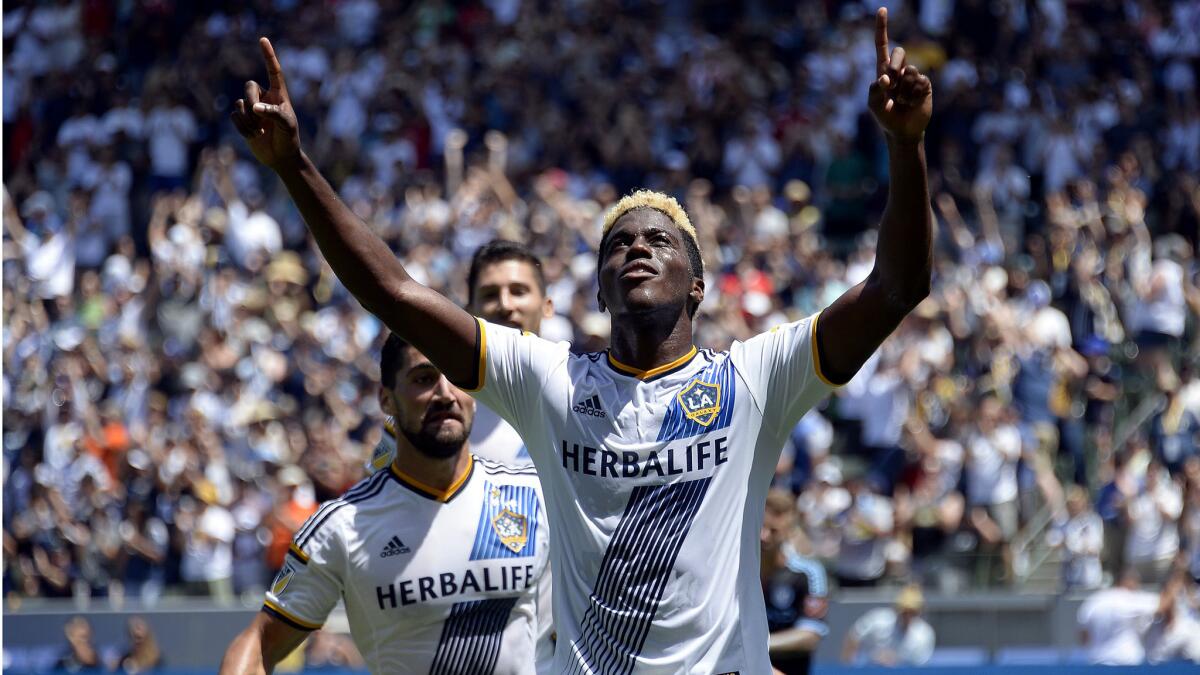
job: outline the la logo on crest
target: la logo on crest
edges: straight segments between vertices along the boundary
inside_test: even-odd
[[[695,380],[678,393],[677,398],[686,417],[691,420],[703,426],[708,426],[715,420],[720,410],[720,384]]]

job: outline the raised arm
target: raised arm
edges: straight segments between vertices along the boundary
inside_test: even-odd
[[[290,102],[282,69],[269,41],[262,37],[259,44],[267,67],[270,88],[264,91],[254,80],[245,84],[245,99],[236,100],[231,119],[257,159],[280,176],[333,271],[361,305],[423,353],[454,383],[467,389],[478,386],[477,324],[471,316],[450,300],[413,280],[387,245],[344,204],[300,147],[297,118]]]
[[[821,314],[816,330],[822,371],[833,382],[847,382],[911,310],[930,293],[932,259],[931,236],[932,221],[923,137],[932,112],[932,89],[929,79],[914,66],[907,65],[903,48],[897,48],[889,54],[886,9],[878,10],[876,17],[877,80],[870,86],[868,106],[885,133],[888,149],[890,178],[887,203],[880,226],[875,266],[868,278],[845,293]]]

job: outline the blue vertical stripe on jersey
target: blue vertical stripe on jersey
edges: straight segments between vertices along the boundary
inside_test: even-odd
[[[533,486],[494,485],[488,481],[484,483],[483,500],[474,543],[469,560],[482,560],[504,558],[521,558],[535,555],[537,543],[537,529],[540,513],[536,490]],[[527,540],[519,552],[514,552],[503,544],[493,525],[493,521],[508,503],[512,503],[514,512],[526,518],[526,532]],[[499,499],[493,501],[492,494],[493,490],[499,490]]]
[[[663,419],[657,442],[667,442],[683,439],[726,428],[730,425],[734,410],[736,387],[736,382],[730,360],[727,356],[709,365],[684,383],[679,389],[674,392],[667,412]],[[720,409],[712,423],[706,426],[688,418],[679,402],[678,393],[695,381],[699,381],[716,384],[720,387]]]
[[[490,675],[495,667],[500,651],[504,629],[518,598],[514,597],[454,603],[449,616],[444,623],[440,641],[430,669],[430,675],[454,675],[469,674]]]
[[[639,486],[633,490],[623,516],[606,550],[581,626],[579,639],[571,644],[576,656],[573,673],[631,674],[642,648],[683,542],[712,480],[708,478],[658,486]]]

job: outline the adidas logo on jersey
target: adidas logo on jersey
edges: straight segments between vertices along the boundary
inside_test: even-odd
[[[411,553],[410,548],[403,544],[403,543],[397,536],[393,536],[381,553],[379,557],[384,558],[391,557],[397,555]]]
[[[573,408],[574,412],[582,414],[589,415],[600,418],[604,418],[608,415],[602,408],[600,400],[597,394],[596,394],[574,405]]]

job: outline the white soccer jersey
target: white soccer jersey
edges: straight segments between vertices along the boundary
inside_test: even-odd
[[[539,595],[549,591],[547,519],[538,481],[531,467],[515,469],[474,457],[468,475],[444,492],[433,490],[392,467],[362,481],[338,499],[325,503],[297,532],[283,566],[266,595],[264,610],[302,630],[318,629],[339,600],[343,598],[352,636],[372,673],[532,675],[535,671]]]
[[[472,453],[482,458],[511,466],[529,465],[532,461],[521,437],[512,426],[484,405],[477,403],[475,416],[469,441]],[[388,466],[394,461],[396,454],[395,428],[393,420],[389,417],[385,422],[384,432],[365,468],[370,474]]]
[[[767,622],[759,577],[759,536],[765,500],[778,457],[794,424],[833,387],[818,371],[814,316],[733,345],[729,352],[694,351],[677,361],[645,373],[616,362],[606,352],[572,356],[566,346],[480,320],[480,390],[474,395],[511,422],[526,441],[544,489],[554,531],[551,555],[555,581],[554,616],[558,638],[553,671],[572,674],[679,673],[769,673]]]

